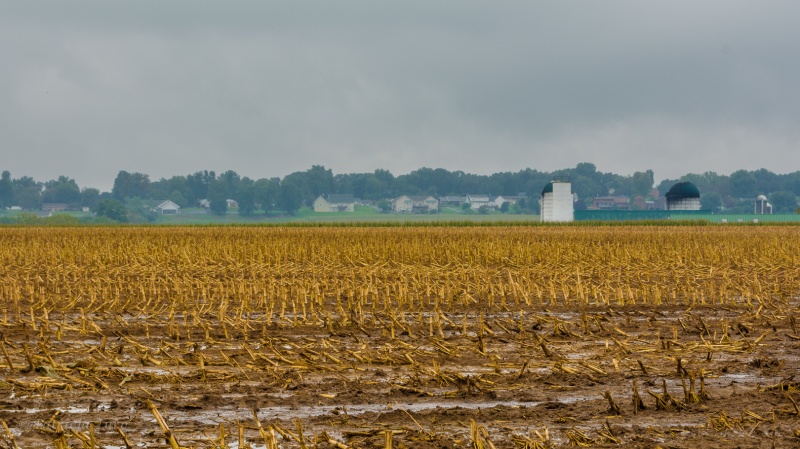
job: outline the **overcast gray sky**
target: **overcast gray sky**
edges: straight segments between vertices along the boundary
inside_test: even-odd
[[[252,178],[282,176],[320,163],[338,173],[371,171],[383,167],[398,175],[424,166],[484,174],[529,168],[551,170],[591,161],[601,170],[625,174],[652,168],[658,180],[711,170],[726,174],[740,168],[766,168],[779,173],[800,170],[800,1],[560,1],[556,2],[510,1],[203,1],[0,1],[0,168],[42,181],[66,174],[82,185],[110,189],[118,170],[144,172],[154,179],[201,170],[232,170]]]

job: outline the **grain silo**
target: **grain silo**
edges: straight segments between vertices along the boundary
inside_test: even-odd
[[[687,211],[701,210],[700,195],[698,188],[692,182],[679,182],[671,187],[666,194],[667,210]]]
[[[768,201],[767,197],[762,194],[757,197],[755,202],[754,209],[754,214],[772,214],[773,207]]]
[[[555,181],[547,183],[542,191],[541,198],[541,206],[540,221],[545,222],[571,222],[574,218],[574,198],[571,189],[571,182],[553,180]]]

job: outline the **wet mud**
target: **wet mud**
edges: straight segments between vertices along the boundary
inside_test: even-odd
[[[34,322],[7,317],[2,327],[3,348],[0,367],[0,447],[172,447],[173,441],[181,447],[322,448],[443,448],[458,447],[537,448],[541,447],[720,448],[798,447],[800,443],[800,340],[794,319],[800,299],[776,302],[683,308],[660,306],[583,306],[582,310],[516,305],[513,311],[465,308],[448,312],[366,313],[356,321],[336,317],[295,325],[256,314],[161,318],[127,314],[54,315]]]

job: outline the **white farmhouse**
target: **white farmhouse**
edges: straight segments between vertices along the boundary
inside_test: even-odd
[[[427,213],[433,211],[438,211],[439,207],[439,200],[438,200],[432,196],[415,196],[401,195],[401,196],[393,200],[393,210],[398,213]]]
[[[313,208],[314,212],[354,212],[356,200],[351,194],[330,194],[326,196],[328,197],[320,196],[313,202]]]
[[[508,203],[512,205],[517,204],[519,200],[527,198],[525,195],[519,194],[521,195],[500,195],[492,198],[492,202],[496,208],[500,208],[504,203]]]
[[[495,205],[490,199],[489,195],[477,194],[468,194],[466,198],[466,202],[470,204],[470,208],[474,210],[478,210],[481,206],[494,207]]]
[[[180,206],[170,200],[167,200],[156,206],[156,210],[163,215],[169,215],[180,214]]]

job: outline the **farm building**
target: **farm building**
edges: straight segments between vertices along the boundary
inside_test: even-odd
[[[700,210],[701,206],[700,201],[700,193],[697,187],[692,182],[679,182],[671,187],[665,196],[667,203],[667,210],[674,211],[680,210],[693,211]]]
[[[591,208],[601,210],[630,210],[631,206],[629,198],[625,196],[598,196],[593,199]]]
[[[314,201],[313,206],[314,212],[354,212],[356,200],[351,194],[328,194],[327,197],[320,196]]]
[[[450,206],[461,207],[467,200],[466,196],[441,196],[439,199],[439,204],[442,206]]]
[[[479,194],[467,194],[467,201],[470,205],[470,209],[477,210],[483,206],[491,207],[495,207],[495,205],[490,199],[489,195]]]
[[[158,205],[156,209],[160,214],[165,215],[180,214],[180,206],[170,200],[166,200]]]
[[[768,202],[768,200],[766,196],[762,194],[757,197],[754,203],[754,214],[773,214],[773,208],[772,204]]]
[[[393,200],[393,211],[400,213],[428,213],[432,211],[438,211],[439,207],[439,200],[431,196],[415,196],[401,195],[401,196]]]
[[[526,199],[526,195],[522,194],[517,195],[502,195],[491,198],[491,202],[494,203],[495,207],[499,208],[505,203],[513,204],[517,204],[519,200]]]
[[[545,222],[571,222],[574,218],[574,198],[571,189],[571,183],[555,180],[545,185],[541,195],[541,208],[540,221]]]
[[[42,211],[49,212],[65,211],[69,209],[69,205],[65,203],[42,203],[41,208]]]

